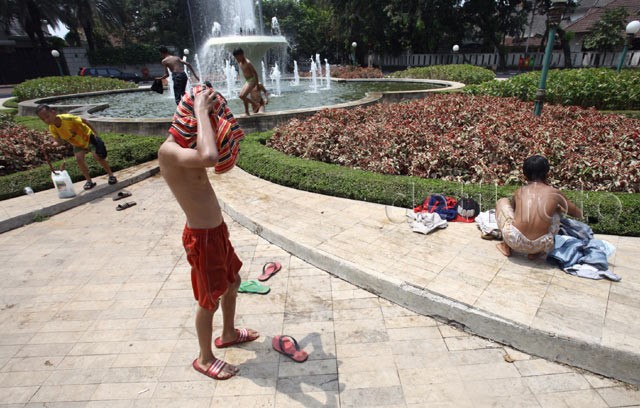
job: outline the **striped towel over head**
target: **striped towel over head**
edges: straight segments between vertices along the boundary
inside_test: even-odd
[[[244,137],[244,133],[228,107],[226,101],[221,95],[217,93],[212,112],[209,116],[216,135],[219,158],[214,168],[216,173],[223,173],[231,169],[236,163],[239,150],[239,143]],[[194,96],[206,89],[205,85],[196,85],[183,95],[174,115],[169,131],[180,146],[184,148],[196,148],[198,124],[194,111]]]

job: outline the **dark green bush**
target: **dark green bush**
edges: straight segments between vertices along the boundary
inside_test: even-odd
[[[453,65],[441,65],[422,67],[417,67],[409,68],[405,70],[392,73],[388,77],[399,78],[406,78],[429,79],[446,80],[460,82],[467,84],[478,84],[495,79],[495,73],[488,69],[476,66],[465,64],[455,64]]]
[[[511,195],[517,187],[473,184],[464,184],[436,179],[428,179],[404,176],[392,176],[351,169],[345,167],[288,156],[265,146],[266,142],[271,136],[272,132],[248,135],[242,143],[238,165],[246,171],[257,176],[282,185],[323,194],[408,208],[412,208],[423,200],[429,193],[438,193],[458,197],[463,194],[474,198],[481,203],[485,210],[493,207],[497,198]],[[590,226],[598,233],[634,236],[640,236],[640,194],[596,192],[566,191],[567,196],[583,208]]]
[[[90,63],[94,66],[99,65],[116,65],[139,64],[146,64],[151,61],[156,63],[160,59],[157,47],[149,45],[135,44],[116,48],[111,47],[103,48],[87,52]]]
[[[640,109],[640,70],[625,69],[619,73],[614,70],[606,68],[585,68],[587,69],[550,70],[547,77],[545,101],[552,104],[571,105],[601,109],[616,110],[635,110]],[[493,81],[464,88],[466,93],[506,97],[515,96],[524,101],[533,101],[539,84],[541,71],[536,71],[518,75],[508,80],[502,81]]]
[[[15,86],[13,92],[19,102],[26,100],[61,95],[108,90],[137,88],[136,84],[116,79],[96,77],[66,76],[56,76],[54,77],[45,77],[28,80]]]

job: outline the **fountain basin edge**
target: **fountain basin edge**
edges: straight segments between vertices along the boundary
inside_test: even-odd
[[[172,117],[154,118],[117,118],[100,116],[99,112],[109,106],[108,104],[79,105],[61,104],[60,100],[75,98],[85,96],[137,92],[154,92],[147,88],[101,91],[33,99],[18,103],[18,116],[34,116],[36,108],[39,104],[49,104],[56,109],[58,113],[71,113],[82,117],[91,122],[92,126],[100,133],[105,132],[165,137],[172,121]],[[331,78],[336,82],[377,82],[381,81],[392,82],[419,82],[442,85],[442,88],[406,91],[367,92],[365,97],[355,101],[309,108],[265,112],[247,116],[243,114],[235,115],[240,125],[246,133],[270,130],[291,119],[308,117],[323,109],[351,108],[379,103],[391,103],[403,100],[423,98],[434,92],[448,91],[464,87],[463,83],[439,80],[397,79],[347,79]],[[55,101],[59,103],[50,104]]]

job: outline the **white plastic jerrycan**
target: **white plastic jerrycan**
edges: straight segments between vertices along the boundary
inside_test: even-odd
[[[53,183],[58,194],[59,198],[70,198],[76,195],[73,188],[73,184],[71,179],[66,169],[61,171],[52,171],[51,176]]]

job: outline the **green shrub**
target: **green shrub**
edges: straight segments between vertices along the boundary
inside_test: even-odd
[[[409,68],[405,70],[392,73],[388,77],[398,78],[434,79],[461,82],[465,84],[478,84],[493,80],[495,77],[495,73],[488,69],[466,64],[456,64],[452,65],[441,65]]]
[[[126,89],[137,88],[136,84],[116,79],[95,77],[67,76],[56,76],[54,77],[45,77],[28,80],[15,86],[13,92],[19,102],[26,100],[60,95],[107,90]]]
[[[518,186],[501,186],[472,183],[464,184],[436,179],[426,179],[417,177],[385,175],[347,168],[342,166],[288,156],[265,146],[273,132],[266,132],[248,135],[242,143],[238,165],[246,171],[261,178],[280,184],[298,189],[335,196],[390,205],[405,208],[412,208],[423,200],[429,193],[437,193],[459,197],[462,193],[474,198],[482,204],[484,210],[492,208],[497,198],[511,195]],[[635,236],[640,236],[640,194],[597,192],[565,191],[566,195],[572,200],[583,207],[585,216],[595,233]]]
[[[623,70],[619,73],[614,70],[606,68],[587,68],[585,69],[557,70],[549,70],[547,79],[545,101],[552,104],[571,105],[601,109],[618,110],[640,110],[640,70]],[[538,87],[541,72],[536,71],[518,75],[508,80],[502,81],[493,81],[464,88],[466,93],[506,97],[514,96],[524,101],[533,101]]]
[[[88,56],[89,60],[92,65],[115,65],[138,64],[145,64],[151,61],[155,62],[159,60],[158,48],[150,45],[134,44],[123,47],[116,47],[118,48],[108,47],[94,50],[88,52]]]

